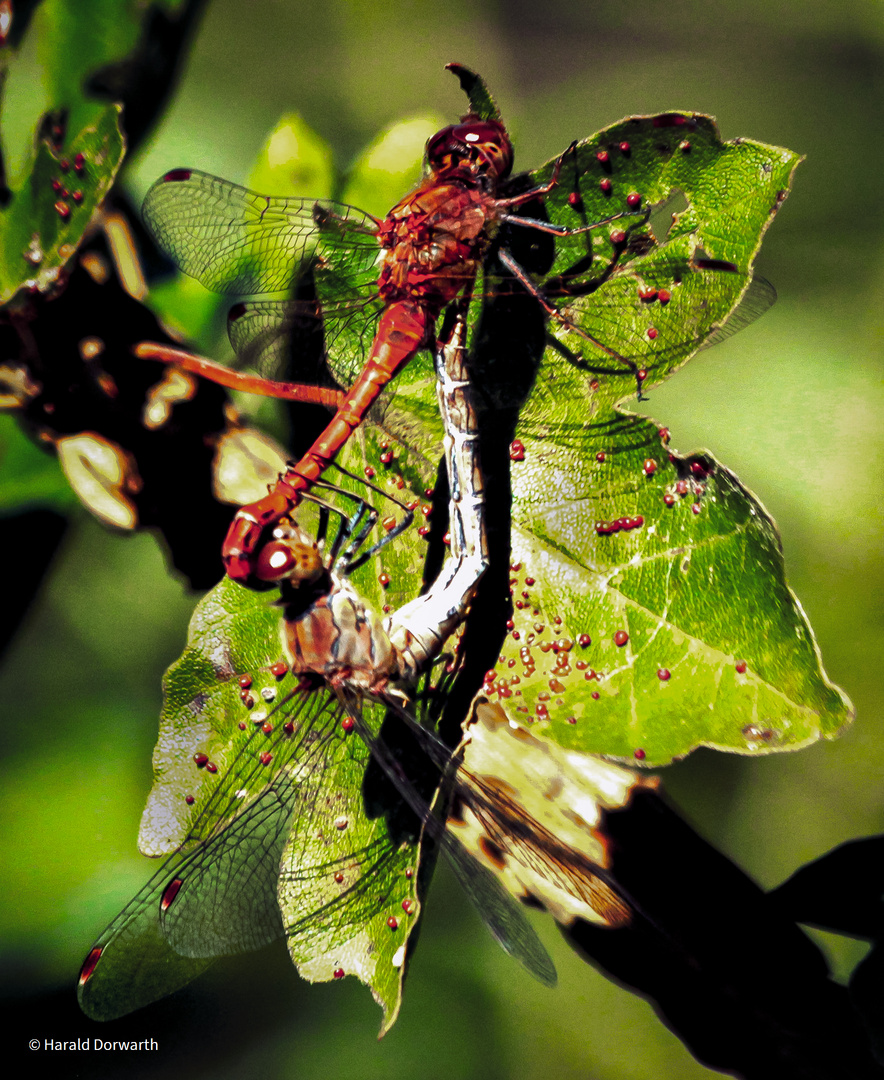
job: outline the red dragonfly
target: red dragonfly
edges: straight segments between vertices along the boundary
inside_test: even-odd
[[[497,194],[513,163],[513,148],[502,122],[472,114],[433,135],[426,147],[428,177],[381,220],[340,204],[264,196],[192,169],[174,169],[154,184],[144,201],[144,219],[152,234],[183,270],[213,291],[246,295],[290,292],[307,267],[315,267],[333,301],[320,303],[327,343],[331,319],[365,320],[366,293],[380,312],[364,364],[346,394],[320,389],[311,399],[337,405],[335,416],[302,458],[287,469],[267,496],[238,510],[221,551],[230,578],[251,585],[263,579],[256,557],[267,531],[298,504],[302,494],[315,483],[391,380],[422,348],[434,346],[436,320],[445,306],[470,290],[500,224],[511,222],[557,236],[577,235],[628,215],[645,221],[647,214],[628,210],[574,229],[516,215],[513,211],[552,192],[567,154],[560,157],[548,183],[505,198]],[[316,318],[314,302],[290,301],[238,304],[230,313],[229,334],[236,350],[276,351],[279,323]],[[502,262],[555,315],[555,311],[509,256]],[[149,348],[144,354],[174,360],[182,355]],[[286,394],[291,387],[265,383],[264,392]],[[473,75],[458,65],[448,65],[463,80]],[[252,380],[245,389],[258,390],[260,380]],[[197,369],[210,375],[209,364]]]

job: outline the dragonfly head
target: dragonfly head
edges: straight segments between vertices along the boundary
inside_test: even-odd
[[[467,116],[458,124],[449,126],[441,130],[428,141],[426,150],[428,164],[432,173],[437,176],[456,171],[465,172],[480,176],[489,176],[496,180],[505,178],[511,170],[513,162],[513,149],[504,126],[498,121],[481,119],[474,116]]]
[[[314,583],[323,575],[325,569],[319,545],[294,523],[281,523],[273,532],[273,538],[258,552],[255,564],[255,574],[260,580],[271,583],[286,581],[295,586]]]

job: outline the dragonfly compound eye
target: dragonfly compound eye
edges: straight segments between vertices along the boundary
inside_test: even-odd
[[[256,576],[261,580],[268,582],[287,580],[295,584],[314,582],[320,577],[324,569],[318,546],[291,539],[272,540],[262,548],[257,557],[255,565]]]
[[[512,146],[503,125],[496,121],[468,116],[459,124],[444,128],[430,139],[427,145],[427,159],[432,172],[437,174],[456,169],[466,169],[471,172],[484,174],[492,173],[498,180],[508,175],[512,167],[513,159]]]

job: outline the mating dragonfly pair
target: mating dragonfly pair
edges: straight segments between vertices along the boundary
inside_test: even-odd
[[[179,794],[194,806],[193,818],[178,850],[100,937],[83,966],[78,993],[85,1012],[100,1020],[122,1015],[188,982],[218,956],[253,948],[284,935],[303,972],[310,978],[340,978],[353,973],[374,986],[380,981],[372,938],[355,948],[348,928],[354,907],[366,921],[379,919],[402,942],[386,963],[398,974],[420,909],[419,870],[433,844],[442,848],[497,939],[543,982],[555,982],[555,968],[512,896],[532,897],[566,921],[578,916],[614,926],[629,920],[630,907],[606,876],[607,855],[599,826],[604,809],[624,805],[643,781],[619,766],[553,751],[490,705],[479,706],[471,734],[455,752],[416,721],[408,692],[428,673],[467,611],[486,564],[485,512],[477,450],[477,423],[464,361],[465,315],[462,311],[437,349],[438,396],[446,437],[451,558],[425,594],[381,620],[351,585],[350,574],[409,525],[409,514],[376,545],[362,551],[377,516],[361,499],[349,519],[326,500],[337,489],[322,481],[303,497],[319,510],[318,543],[291,519],[278,525],[258,556],[263,570],[274,572],[279,583],[284,662],[235,678],[240,689],[242,742],[215,785],[207,773],[217,767],[203,749],[194,753],[192,772],[210,780],[205,800]],[[361,844],[350,837],[362,808],[341,802],[332,774],[367,764],[365,748],[392,782],[423,836]],[[437,796],[433,811],[411,785],[401,762],[362,714],[366,699],[379,703],[406,721],[435,777]],[[372,888],[396,859],[405,861],[396,887]],[[533,791],[540,807],[533,814],[512,795],[520,789]],[[312,920],[284,923],[279,910],[311,912]],[[323,967],[309,964],[324,928]],[[581,806],[583,822],[553,807]],[[446,827],[444,808],[451,797],[458,808]],[[332,539],[327,533],[331,513],[342,519]],[[510,793],[504,798],[498,777],[503,769]],[[565,804],[549,797],[565,790]]]
[[[503,943],[545,982],[553,979],[551,964],[528,924],[487,871],[493,868],[516,895],[533,896],[564,918],[584,917],[613,926],[629,919],[630,903],[606,877],[606,851],[597,829],[603,806],[622,806],[641,782],[629,771],[593,759],[590,767],[564,752],[555,755],[521,728],[517,732],[523,765],[510,743],[514,731],[491,706],[476,706],[473,733],[455,754],[414,721],[406,693],[437,659],[450,635],[465,618],[486,562],[487,548],[473,390],[465,364],[467,305],[478,273],[489,258],[507,281],[497,291],[519,293],[555,323],[568,342],[558,350],[602,377],[630,379],[640,391],[653,365],[642,366],[643,351],[617,349],[567,313],[570,306],[610,282],[627,257],[645,254],[655,243],[641,194],[629,192],[624,210],[572,226],[544,219],[574,148],[554,162],[544,183],[506,189],[513,148],[480,83],[466,69],[454,68],[470,94],[474,114],[435,135],[427,147],[430,176],[380,222],[340,205],[262,197],[193,170],[176,170],[154,185],[144,207],[147,224],[184,270],[219,292],[289,295],[237,305],[230,314],[230,336],[237,351],[256,361],[278,357],[287,338],[321,327],[328,366],[343,384],[348,366],[357,368],[349,390],[306,392],[251,378],[246,388],[333,404],[338,411],[324,432],[263,499],[239,510],[223,547],[229,577],[239,582],[280,586],[286,664],[298,681],[249,735],[214,793],[200,806],[179,851],[98,940],[81,972],[80,993],[84,1009],[98,1018],[120,1015],[187,982],[214,956],[263,943],[285,931],[291,944],[301,930],[281,924],[276,900],[315,887],[316,874],[347,887],[353,858],[308,866],[299,834],[312,820],[304,808],[318,773],[346,742],[340,732],[357,731],[427,831],[448,852]],[[389,382],[425,346],[435,352],[450,490],[451,558],[427,592],[381,622],[348,583],[366,533],[360,510],[323,554],[295,523],[297,511]],[[439,790],[454,794],[458,812],[446,829],[409,788],[400,765],[361,716],[361,701],[376,700],[408,718],[439,772]],[[562,788],[565,774],[585,806],[578,835],[526,808],[511,792],[542,787],[543,770],[527,762],[544,759]],[[556,260],[540,286],[500,240],[505,228],[582,243],[582,254],[565,266]],[[211,377],[212,364],[146,345],[141,354],[179,362]],[[691,270],[737,274],[737,269],[695,252]],[[578,218],[584,213],[578,167],[564,202]],[[301,724],[303,702],[328,691],[327,707]],[[639,304],[669,304],[667,290],[636,288]],[[453,304],[457,313],[442,340],[436,340],[435,321]],[[676,360],[703,342],[684,340],[668,346]],[[611,191],[608,162],[596,153],[604,196]],[[369,314],[378,317],[370,348],[362,348]],[[342,948],[357,975],[365,961]],[[330,977],[349,973],[343,953]],[[339,814],[332,827],[345,833],[348,819]],[[413,915],[417,900],[409,895],[401,908]],[[625,223],[599,239],[602,225]],[[402,968],[404,944],[390,962]],[[198,751],[198,768],[215,764]],[[576,340],[592,355],[574,354]]]

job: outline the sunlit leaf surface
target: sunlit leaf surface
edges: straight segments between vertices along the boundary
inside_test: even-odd
[[[108,106],[95,124],[69,137],[63,136],[56,141],[50,129],[39,140],[28,177],[2,212],[2,243],[0,247],[0,302],[6,302],[23,286],[49,287],[57,278],[60,270],[73,254],[93,213],[110,188],[122,159],[125,144],[119,126],[119,106]]]
[[[512,455],[514,615],[495,686],[515,711],[541,723],[551,737],[567,746],[659,765],[700,745],[747,752],[798,747],[839,732],[850,716],[849,703],[826,679],[807,619],[785,582],[782,553],[774,524],[750,491],[707,453],[682,457],[668,451],[669,432],[615,405],[625,395],[666,375],[712,338],[750,287],[752,260],[772,214],[785,197],[796,155],[750,142],[721,144],[709,119],[679,115],[629,120],[602,133],[578,149],[581,197],[589,219],[628,200],[670,205],[679,191],[679,210],[663,222],[657,212],[634,232],[604,285],[562,309],[575,331],[550,320],[552,337],[533,390],[520,413]],[[557,245],[556,271],[579,255],[574,237]],[[558,189],[549,200],[552,218],[566,216],[571,206]]]

